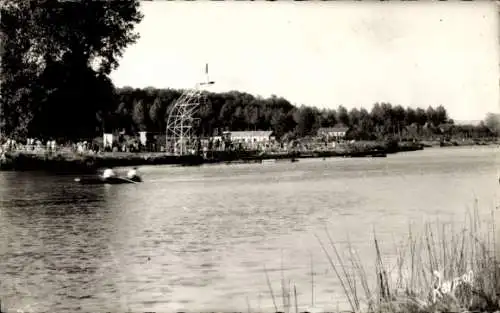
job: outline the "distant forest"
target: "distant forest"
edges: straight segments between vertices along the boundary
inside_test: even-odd
[[[334,109],[320,109],[303,105],[298,108],[282,97],[272,96],[268,98],[256,97],[245,92],[232,91],[220,93],[206,93],[206,101],[199,110],[197,130],[201,136],[209,136],[221,130],[272,130],[278,138],[291,139],[315,135],[319,127],[349,126],[348,136],[350,139],[367,140],[386,139],[390,137],[405,139],[420,139],[438,136],[471,138],[492,136],[493,132],[483,122],[480,126],[464,125],[455,125],[442,105],[423,108],[406,108],[388,103],[375,103],[369,111],[363,108],[355,108],[348,110],[341,105]],[[141,130],[164,134],[169,111],[182,92],[181,90],[148,88],[140,89],[126,87],[116,89],[116,109],[107,113],[106,131],[120,130],[131,134]]]

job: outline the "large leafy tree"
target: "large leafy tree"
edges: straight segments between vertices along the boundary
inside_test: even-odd
[[[101,1],[83,0],[67,1],[45,0],[4,0],[1,4],[0,39],[3,43],[1,100],[4,131],[11,135],[41,135],[45,137],[62,137],[71,138],[91,136],[103,127],[106,121],[106,112],[113,106],[114,87],[108,77],[111,71],[118,66],[118,61],[126,47],[138,40],[138,35],[134,31],[134,27],[142,18],[139,8],[139,1]]]

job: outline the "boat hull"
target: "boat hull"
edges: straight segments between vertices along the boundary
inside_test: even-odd
[[[142,181],[140,177],[137,177],[133,179],[124,178],[118,177],[114,177],[105,179],[100,177],[88,177],[86,178],[75,178],[75,182],[86,185],[98,185],[107,184],[112,185],[127,184],[131,184],[138,183]]]

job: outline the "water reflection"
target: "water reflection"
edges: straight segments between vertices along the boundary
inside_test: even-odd
[[[78,309],[80,301],[95,297],[102,288],[102,282],[114,280],[113,273],[103,268],[109,260],[107,253],[110,235],[108,230],[112,220],[110,213],[103,204],[105,193],[102,186],[86,189],[74,184],[68,184],[68,177],[52,177],[42,173],[2,173],[0,194],[1,208],[0,228],[2,232],[2,250],[1,261],[4,265],[5,277],[2,281],[3,302],[8,307],[15,305],[15,308],[38,301],[37,308],[47,310],[58,305],[63,297],[69,301],[65,303],[66,308]]]
[[[342,248],[349,239],[370,268],[373,258],[372,231],[375,227],[385,252],[391,252],[395,242],[405,237],[410,220],[417,224],[438,217],[443,221],[463,218],[465,209],[476,196],[487,211],[498,199],[496,150],[463,150],[454,153],[425,151],[376,159],[347,159],[303,160],[297,163],[223,165],[186,168],[166,167],[144,167],[140,169],[145,179],[145,183],[116,186],[82,186],[74,183],[71,176],[52,176],[41,173],[0,173],[0,231],[1,267],[0,296],[4,305],[15,310],[28,303],[37,303],[34,311],[141,311],[241,311],[247,308],[246,297],[254,309],[273,310],[263,268],[267,268],[274,290],[281,290],[281,269],[296,282],[301,299],[310,299],[310,261],[314,262],[315,282],[315,304],[326,306],[342,302],[342,292],[314,235],[324,236],[325,227]]]

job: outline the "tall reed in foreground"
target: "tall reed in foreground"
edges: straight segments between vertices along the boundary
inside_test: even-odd
[[[460,231],[456,232],[453,225],[439,224],[435,225],[427,224],[419,235],[410,227],[405,243],[397,248],[396,264],[386,264],[383,259],[380,244],[375,231],[373,235],[373,244],[375,251],[375,265],[376,285],[372,286],[359,256],[349,244],[349,259],[342,258],[337,247],[327,231],[328,240],[324,242],[317,236],[321,246],[341,286],[353,312],[460,312],[471,311],[492,312],[500,310],[500,268],[496,253],[495,226],[495,212],[491,211],[491,222],[484,224],[480,222],[478,209],[476,200],[472,214],[467,214],[465,225]]]

